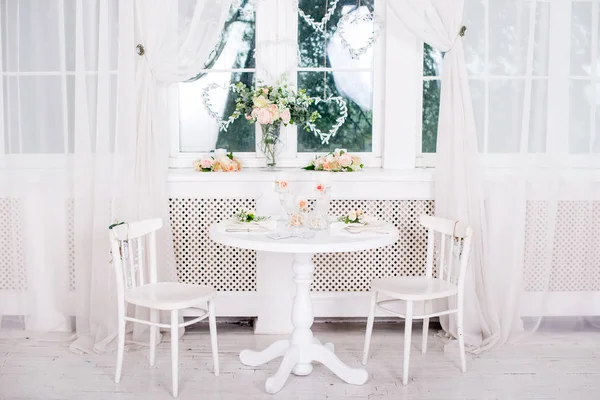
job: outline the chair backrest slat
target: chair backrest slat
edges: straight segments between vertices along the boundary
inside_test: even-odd
[[[445,264],[446,242],[446,235],[442,234],[441,236],[440,251],[440,256],[439,267],[437,270],[439,279],[444,279],[444,269],[446,264]]]
[[[119,300],[123,300],[125,292],[132,288],[146,284],[145,260],[147,260],[149,269],[148,272],[150,283],[156,283],[157,272],[156,267],[156,236],[155,232],[162,227],[162,219],[151,219],[136,222],[123,224],[112,228],[109,232],[112,252],[112,261],[114,265],[117,282],[117,288]],[[145,247],[150,251],[147,255],[144,251]]]
[[[454,263],[453,252],[455,245],[455,238],[450,235],[445,235],[443,236],[447,236],[448,246],[448,250],[449,250],[448,254],[447,263],[447,272],[448,280],[452,282],[453,275],[452,275]]]
[[[145,284],[146,283],[145,279],[144,262],[144,252],[143,254],[144,247],[143,243],[145,238],[140,238],[137,242],[137,263],[139,278],[139,284],[140,286]]]
[[[434,262],[437,264],[437,278],[457,284],[462,290],[467,267],[473,233],[472,229],[465,224],[460,222],[431,216],[421,216],[421,224],[428,229],[428,239],[427,256],[426,275],[431,276],[429,272],[433,267]],[[438,257],[434,260],[434,248],[438,236],[439,238],[439,250]]]
[[[426,267],[426,276],[428,277],[432,277],[433,273],[434,253],[434,246],[435,238],[434,231],[429,229],[428,234],[427,252]]]
[[[126,258],[129,269],[130,276],[126,277],[127,286],[133,288],[137,286],[136,271],[136,264],[133,249],[137,241],[136,239],[128,239],[127,242],[127,258]]]

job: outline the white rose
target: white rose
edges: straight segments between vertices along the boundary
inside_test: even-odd
[[[214,154],[214,159],[216,160],[220,160],[224,157],[226,157],[227,151],[226,149],[215,149]]]
[[[326,161],[330,163],[334,161],[335,160],[335,156],[331,154],[328,154],[326,157]]]
[[[354,210],[352,211],[348,214],[348,219],[352,222],[356,221],[357,217],[357,215],[355,211]]]

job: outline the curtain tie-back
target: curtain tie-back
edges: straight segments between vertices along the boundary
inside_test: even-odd
[[[463,25],[460,29],[458,34],[454,41],[449,49],[444,52],[447,53],[451,51],[458,40],[460,38],[464,37],[467,29],[467,27]]]
[[[145,53],[145,49],[143,45],[142,44],[138,44],[136,47],[136,52],[139,56],[143,56]]]

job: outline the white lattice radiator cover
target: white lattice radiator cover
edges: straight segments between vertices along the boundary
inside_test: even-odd
[[[600,243],[600,202],[562,201],[557,204],[556,224],[557,238],[549,250],[545,238],[549,211],[547,202],[528,202],[525,238],[525,287],[527,291],[542,291],[546,288],[554,292],[600,291],[600,251],[590,251],[589,243]],[[400,231],[400,240],[395,244],[382,249],[351,253],[324,254],[315,256],[316,269],[313,291],[365,291],[373,277],[399,275],[414,275],[422,273],[424,266],[426,234],[418,224],[418,217],[423,214],[432,214],[434,202],[420,200],[378,201],[334,200],[331,205],[331,214],[336,215],[353,208],[360,207],[384,220],[394,223]],[[252,199],[204,199],[170,198],[170,210],[179,279],[183,282],[197,284],[210,284],[222,291],[256,291],[256,253],[232,248],[216,244],[208,238],[207,228],[213,223],[229,217],[239,208],[255,208],[256,202]],[[0,198],[0,291],[27,291],[27,246],[23,200],[16,198]],[[68,200],[65,205],[67,213],[67,247],[70,291],[75,289],[73,200]],[[549,276],[544,266],[550,250],[552,267]],[[590,241],[581,241],[580,237],[589,237]],[[590,263],[599,267],[589,270]]]
[[[27,277],[25,263],[25,239],[23,231],[23,213],[22,200],[15,198],[0,198],[0,290],[8,290],[23,291],[27,289]]]

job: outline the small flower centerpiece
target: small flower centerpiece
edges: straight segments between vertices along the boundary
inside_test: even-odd
[[[283,211],[281,218],[284,221],[288,221],[290,217],[294,210],[293,204],[293,200],[291,196],[290,189],[290,184],[288,179],[285,175],[281,174],[274,181],[274,188],[275,192],[279,194],[280,203]]]
[[[274,182],[275,186],[275,191],[278,193],[284,193],[289,192],[290,188],[289,182],[286,177],[282,176],[277,177]]]
[[[194,161],[194,168],[200,172],[236,172],[242,170],[242,164],[238,159],[234,157],[232,152],[228,153],[223,149],[217,149],[211,157]]]
[[[357,156],[352,156],[344,149],[335,149],[335,151],[323,156],[318,156],[302,169],[308,170],[338,172],[349,172],[358,171],[362,169],[364,165],[361,163],[361,159]]]
[[[289,223],[291,227],[303,227],[305,224],[305,217],[309,210],[308,204],[309,205],[307,198],[300,195],[296,200],[296,211],[292,215]]]
[[[310,222],[310,228],[317,230],[326,230],[329,224],[328,217],[329,208],[330,204],[329,187],[327,183],[322,181],[317,181],[313,188],[313,189],[316,194],[316,201]]]
[[[342,222],[346,224],[366,224],[373,221],[373,218],[369,216],[361,209],[355,209],[357,210],[352,210],[347,214],[343,215],[338,218],[338,221]]]
[[[264,221],[268,218],[264,216],[257,216],[255,211],[253,210],[247,210],[241,209],[235,214],[234,215],[235,220],[239,222],[245,223],[256,222]]]
[[[237,94],[235,110],[231,117],[235,119],[243,115],[248,122],[260,124],[262,132],[260,151],[265,155],[268,167],[272,168],[276,166],[277,145],[280,141],[279,137],[281,124],[287,125],[291,124],[302,125],[308,121],[315,122],[320,115],[316,111],[310,112],[309,107],[314,101],[303,89],[296,91],[284,84],[280,84],[273,86],[262,86],[252,89],[240,82],[235,86],[234,90]]]

